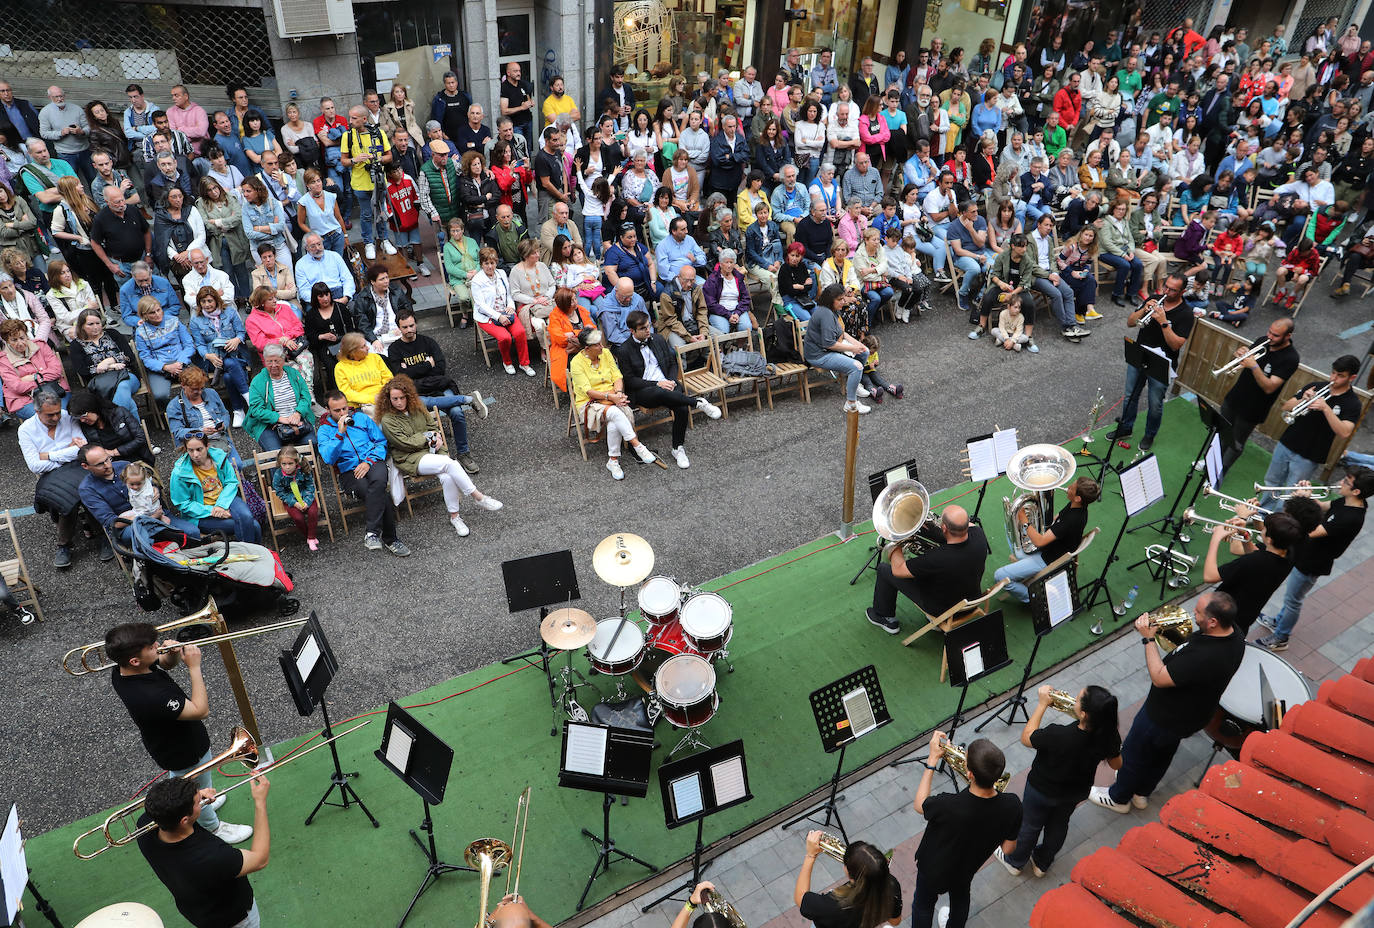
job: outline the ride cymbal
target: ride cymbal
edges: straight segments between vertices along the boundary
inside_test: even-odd
[[[640,536],[628,533],[617,533],[606,538],[598,544],[593,554],[593,567],[598,576],[608,584],[619,587],[628,587],[645,580],[653,570],[654,554],[648,542]]]

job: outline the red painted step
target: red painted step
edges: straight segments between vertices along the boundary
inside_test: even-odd
[[[1251,734],[1246,740],[1241,751],[1241,761],[1255,767],[1266,769],[1368,813],[1374,810],[1374,769],[1364,762],[1339,756],[1280,731]]]
[[[1133,928],[1133,923],[1123,918],[1078,884],[1070,882],[1042,894],[1031,912],[1029,923],[1030,928]]]
[[[1347,713],[1374,723],[1374,683],[1351,675],[1346,675],[1337,679],[1326,681],[1319,687],[1317,701],[1334,707]]]
[[[1292,707],[1284,717],[1281,731],[1323,746],[1331,750],[1374,763],[1374,725],[1320,702],[1308,702]]]
[[[1214,911],[1143,867],[1124,853],[1114,848],[1104,847],[1079,861],[1072,870],[1071,879],[1108,903],[1157,928],[1245,928],[1244,923],[1233,915]]]

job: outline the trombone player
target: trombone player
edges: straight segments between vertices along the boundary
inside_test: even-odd
[[[116,663],[111,675],[112,685],[138,728],[145,748],[160,767],[167,771],[171,780],[213,759],[209,736],[203,721],[209,714],[208,696],[201,669],[202,653],[197,645],[167,640],[160,645],[177,649],[158,654],[157,627],[147,623],[125,623],[108,631],[103,648],[108,658]],[[253,836],[253,827],[222,822],[215,813],[224,797],[203,806],[198,813],[199,825],[226,844],[239,844]],[[191,690],[189,697],[167,671],[184,661],[190,678]],[[195,785],[202,790],[213,790],[211,771],[207,769],[196,778]]]
[[[488,928],[552,928],[549,924],[531,910],[520,895],[511,893],[505,895],[491,914]]]
[[[1237,348],[1232,364],[1240,365],[1240,374],[1224,398],[1219,410],[1222,420],[1231,424],[1222,451],[1222,465],[1223,475],[1239,459],[1253,430],[1266,419],[1273,404],[1284,384],[1298,369],[1300,357],[1292,342],[1295,324],[1293,318],[1283,317],[1271,322],[1265,336],[1255,340],[1245,349]],[[1254,350],[1264,346],[1264,352],[1258,355]]]
[[[157,829],[138,837],[138,847],[154,872],[169,890],[181,915],[196,928],[259,928],[260,916],[248,875],[266,868],[270,855],[270,838],[266,802],[270,783],[264,775],[255,774],[250,784],[255,810],[252,844],[245,850],[237,849],[202,826],[197,819],[216,797],[214,788],[198,788],[197,783],[177,776],[162,780],[150,787],[140,825],[155,821]]]
[[[1311,383],[1285,402],[1283,408],[1286,413],[1294,413],[1301,402],[1303,407],[1280,437],[1264,479],[1264,485],[1288,487],[1309,480],[1320,470],[1327,458],[1332,444],[1338,438],[1349,438],[1353,433],[1360,414],[1360,402],[1352,387],[1361,363],[1355,356],[1346,354],[1333,361],[1330,381]],[[1261,508],[1276,509],[1277,494],[1266,491],[1258,501]],[[1321,396],[1323,386],[1329,388],[1326,397]]]
[[[1212,528],[1204,564],[1204,582],[1218,584],[1217,591],[1227,593],[1235,600],[1237,608],[1234,623],[1245,637],[1267,602],[1287,577],[1291,568],[1289,554],[1300,542],[1304,534],[1297,518],[1285,512],[1274,512],[1265,516],[1261,535],[1262,547],[1254,544],[1251,535],[1243,530],[1255,513],[1254,509],[1243,503],[1237,503],[1234,517]],[[1229,542],[1229,551],[1239,556],[1219,566],[1218,557],[1223,541]]]
[[[903,544],[894,544],[885,553],[887,559],[878,562],[872,606],[866,610],[868,621],[892,635],[899,633],[900,625],[895,616],[898,592],[903,593],[931,617],[940,615],[964,599],[973,599],[981,595],[981,581],[989,548],[981,527],[973,525],[966,510],[956,504],[944,507],[938,527],[925,525],[918,533],[938,544],[928,553],[906,558]]]
[[[1044,531],[1039,531],[1029,523],[1029,514],[1024,506],[1016,511],[1016,520],[1025,527],[1027,536],[1037,548],[1035,552],[1012,561],[995,571],[994,580],[1009,580],[1005,592],[1020,602],[1029,603],[1029,592],[1024,582],[1059,557],[1076,549],[1081,542],[1087,525],[1087,507],[1100,497],[1100,485],[1093,479],[1087,476],[1078,478],[1065,489],[1068,503]]]

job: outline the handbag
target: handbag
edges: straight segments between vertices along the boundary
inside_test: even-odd
[[[87,389],[91,392],[103,397],[110,398],[123,380],[128,375],[128,371],[108,370],[95,375],[87,381]]]
[[[240,472],[239,494],[257,522],[264,528],[268,528],[268,510],[266,504],[253,480],[248,479],[246,473]]]
[[[282,441],[283,445],[289,444],[293,445],[299,443],[303,433],[303,429],[297,426],[293,426],[280,422],[276,422],[272,427],[278,438]]]

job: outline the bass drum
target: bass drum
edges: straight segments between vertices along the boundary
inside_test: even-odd
[[[639,590],[637,600],[643,618],[652,626],[659,626],[669,624],[676,620],[681,602],[681,589],[677,583],[668,577],[656,576],[648,579]]]
[[[645,637],[643,631],[630,620],[616,617],[598,621],[595,638],[588,645],[586,651],[588,660],[593,669],[603,674],[613,676],[628,673],[634,670],[643,659],[645,648]]]
[[[1231,679],[1219,702],[1219,706],[1212,720],[1204,730],[1214,742],[1238,758],[1244,740],[1251,732],[1266,730],[1266,712],[1260,682],[1261,669],[1274,700],[1281,703],[1285,711],[1314,697],[1311,682],[1299,671],[1281,657],[1254,643],[1247,643],[1241,664]]]
[[[659,667],[654,678],[656,695],[664,717],[674,726],[680,728],[693,728],[703,725],[713,717],[720,701],[715,691],[716,678],[714,669],[709,661],[697,655],[682,654],[670,658]]]
[[[728,601],[715,592],[701,592],[690,596],[681,608],[679,618],[684,636],[700,652],[707,654],[724,649],[732,637],[732,610]]]

